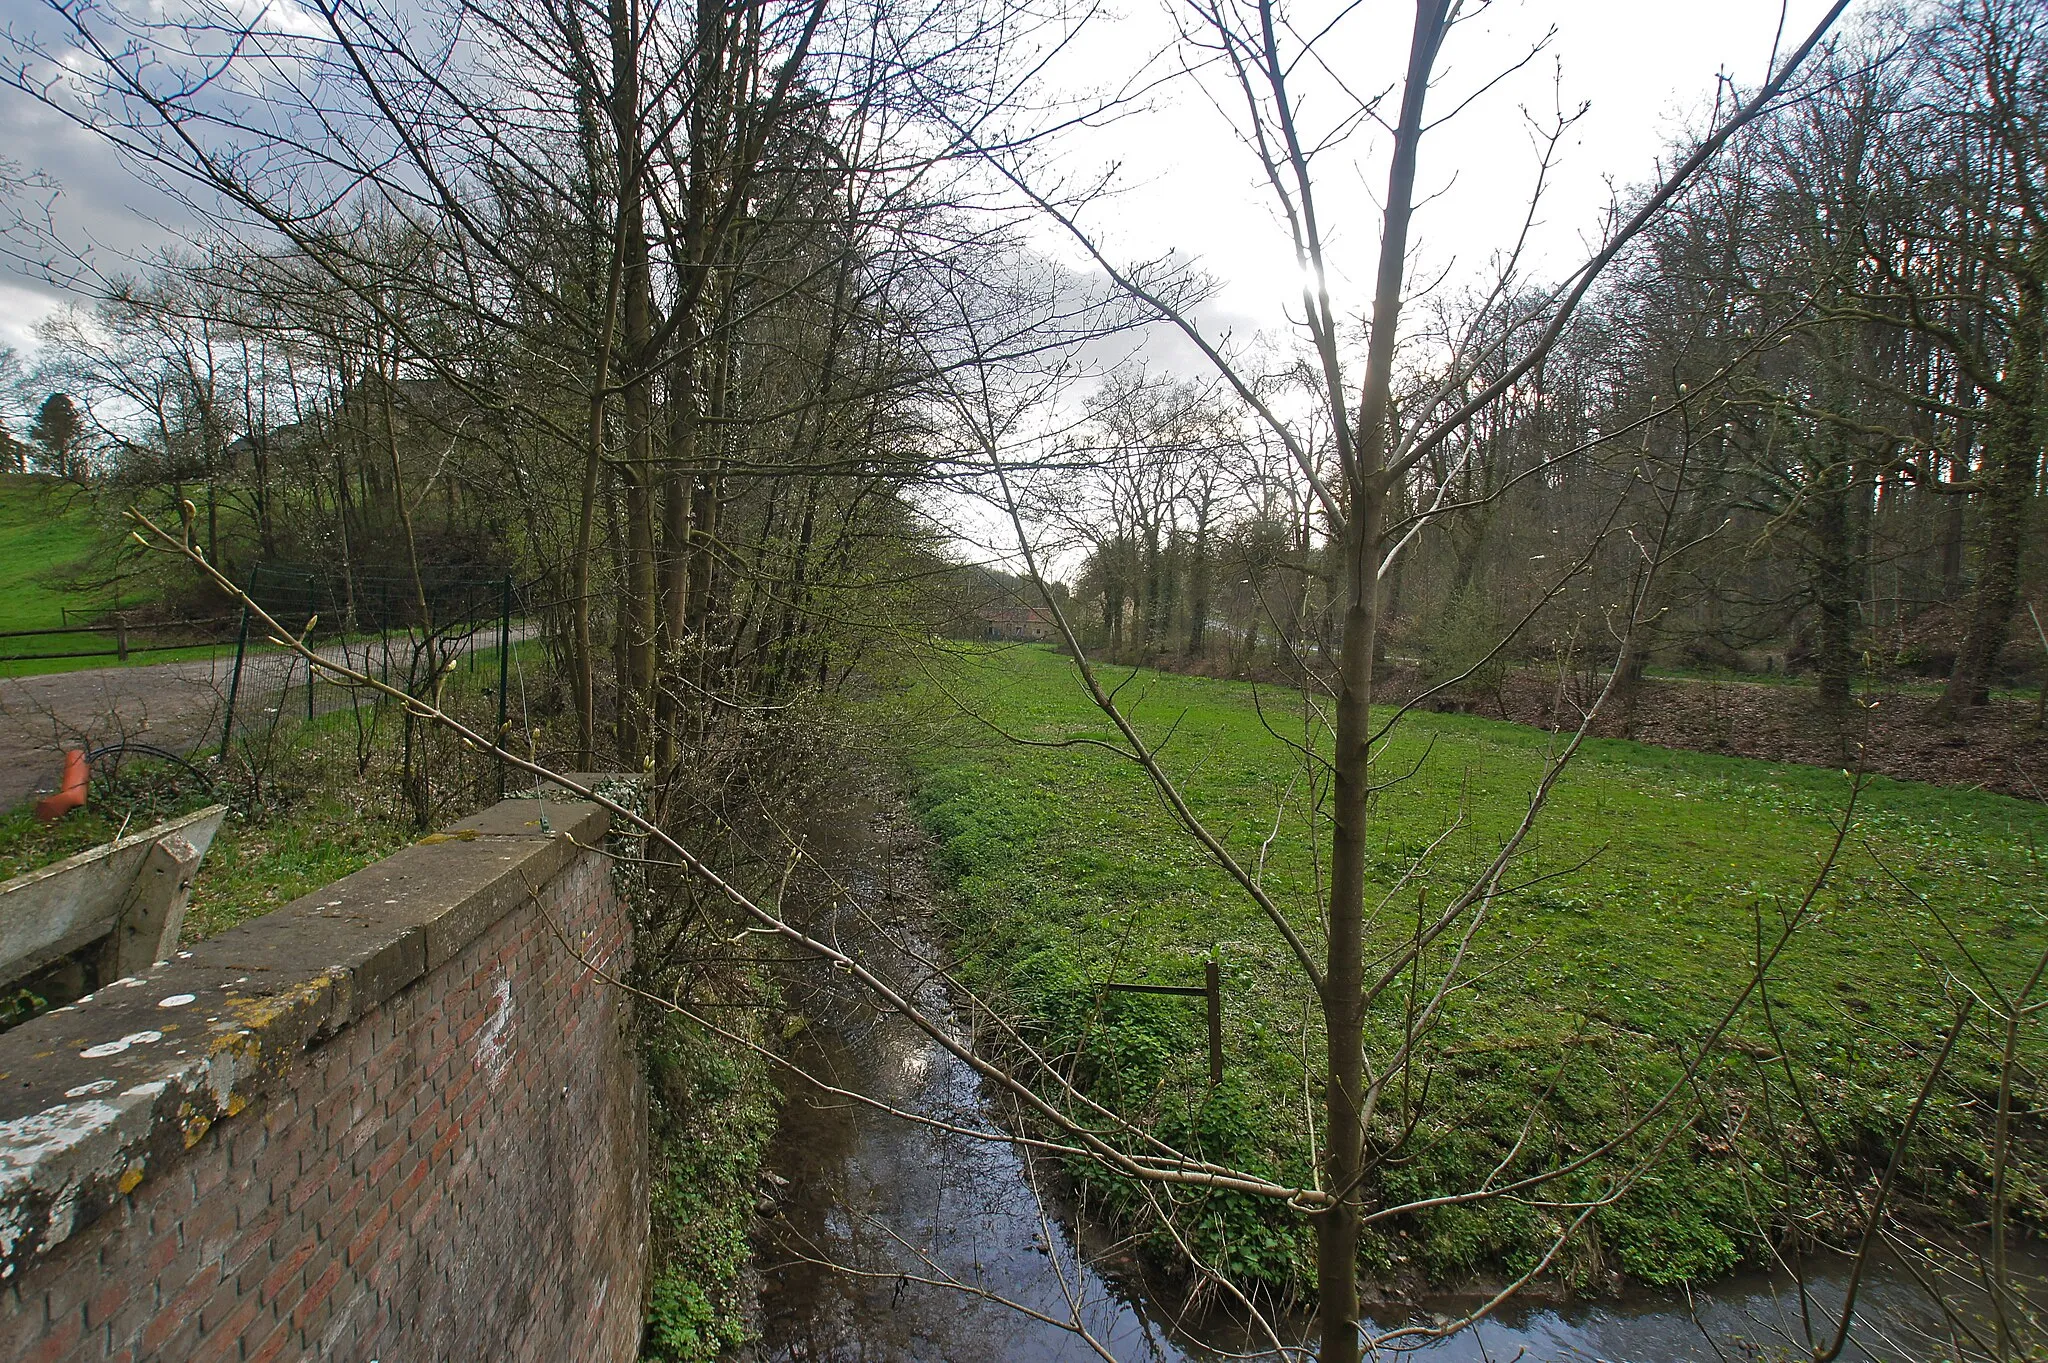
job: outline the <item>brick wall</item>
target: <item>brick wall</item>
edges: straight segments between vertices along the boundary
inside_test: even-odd
[[[0,1037],[0,1359],[538,1361],[630,1359],[637,1351],[646,1236],[645,1109],[625,1000],[582,962],[623,970],[631,932],[606,859],[586,849],[603,841],[603,813],[589,805],[508,801],[471,821],[67,1009]]]

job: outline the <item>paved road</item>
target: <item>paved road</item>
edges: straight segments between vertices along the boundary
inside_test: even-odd
[[[222,648],[214,659],[76,671],[0,680],[0,812],[58,785],[65,748],[97,747],[127,738],[184,753],[218,733],[233,657],[232,648]],[[252,713],[243,707],[275,705],[283,680],[283,657],[273,654],[252,655],[263,659],[263,668],[246,668],[237,714]],[[472,648],[495,648],[495,629],[471,637]],[[514,642],[530,636],[533,626],[514,623]],[[342,648],[338,645],[322,650],[323,655],[344,662]],[[355,646],[356,662],[361,663],[361,646]]]

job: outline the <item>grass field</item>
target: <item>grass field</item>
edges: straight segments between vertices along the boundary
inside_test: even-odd
[[[99,531],[88,498],[78,489],[54,479],[34,475],[0,474],[0,632],[61,626],[63,607],[77,609],[93,603],[57,579],[78,568],[99,541]]]
[[[106,588],[77,585],[97,575],[95,560],[113,538],[87,494],[71,484],[41,475],[0,474],[0,637],[13,631],[57,629],[67,623],[64,611],[94,613],[113,607],[116,597]],[[111,635],[78,631],[0,639],[0,655],[47,655],[115,650]],[[0,676],[18,676],[117,665],[116,657],[57,658],[41,656],[0,662]],[[129,664],[185,660],[210,654],[212,644],[157,652],[131,652]],[[121,605],[142,605],[144,592],[132,582],[121,597]]]
[[[1111,733],[1058,655],[1026,648],[958,653],[920,687],[927,710],[971,713],[924,735],[909,761],[915,794],[956,894],[952,930],[966,980],[1026,1019],[1039,1042],[1077,1057],[1082,1079],[1176,1140],[1295,1183],[1309,1179],[1307,1112],[1320,1109],[1321,1040],[1305,985],[1275,932],[1178,829],[1139,771],[1098,748],[1018,745]],[[1470,949],[1465,976],[1409,1085],[1397,1085],[1374,1142],[1390,1149],[1404,1119],[1418,1124],[1377,1178],[1383,1199],[1450,1192],[1473,1185],[1508,1149],[1529,1110],[1538,1114],[1515,1167],[1542,1169],[1594,1146],[1650,1103],[1742,984],[1757,946],[1812,885],[1852,786],[1844,774],[1602,741],[1590,743],[1561,785],[1509,883],[1541,882],[1504,900]],[[1814,1172],[1836,1158],[1862,1169],[1886,1157],[1952,1014],[1960,954],[1918,896],[1935,905],[2002,983],[2022,981],[2048,945],[2040,846],[2048,837],[2048,808],[2003,797],[1878,780],[1862,791],[1841,863],[1768,980],[1769,1019],[1753,1004],[1713,1053],[1654,1172],[1596,1218],[1560,1270],[1583,1281],[1613,1268],[1654,1284],[1714,1277],[1751,1258],[1789,1211],[1839,1227],[1850,1210]],[[1444,846],[1376,919],[1371,945],[1382,950],[1413,930],[1418,896],[1439,904],[1492,855],[1519,817],[1552,739],[1534,730],[1470,717],[1416,715],[1401,725],[1379,778],[1414,772],[1377,796],[1370,873],[1383,894],[1440,834]],[[1265,728],[1245,684],[1115,670],[1125,704],[1156,742],[1194,805],[1248,865],[1275,828],[1264,880],[1317,948],[1316,886],[1297,757]],[[1371,1233],[1365,1257],[1373,1272],[1443,1280],[1526,1265],[1559,1213],[1531,1202],[1498,1202],[1396,1218]],[[1931,1103],[1909,1165],[1914,1195],[1931,1216],[1967,1220],[1987,1186],[1983,1110],[1995,1056],[1988,1033],[1973,1031],[1960,1045],[1955,1081]],[[1298,1282],[1308,1266],[1304,1225],[1275,1207],[1219,1196],[1196,1213],[1203,1245],[1242,1278]],[[1175,998],[1098,994],[1103,980],[1196,984],[1212,950],[1224,964],[1229,1078],[1213,1097],[1205,1086],[1200,1008]],[[1369,1019],[1369,1051],[1387,1053],[1409,995],[1393,989]],[[2019,1177],[2016,1204],[2037,1225],[2048,1206],[2034,1165]],[[1297,700],[1266,690],[1266,718],[1300,735]],[[1563,1189],[1581,1197],[1601,1186],[1592,1170]],[[2038,1073],[2044,1047],[2030,1037],[2022,1058]]]

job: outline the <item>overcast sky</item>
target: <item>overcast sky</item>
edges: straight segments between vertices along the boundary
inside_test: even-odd
[[[1539,259],[1553,272],[1571,265],[1608,199],[1610,182],[1623,185],[1647,179],[1672,135],[1710,110],[1719,73],[1752,88],[1765,72],[1781,20],[1780,0],[1501,0],[1460,29],[1446,53],[1434,108],[1439,114],[1519,60],[1553,25],[1558,32],[1545,53],[1432,134],[1425,146],[1419,187],[1431,196],[1417,222],[1424,269],[1476,273],[1517,228],[1537,164],[1520,109],[1549,113],[1556,79],[1567,106],[1592,105],[1568,138],[1543,214]],[[1121,251],[1147,254],[1173,249],[1198,258],[1227,285],[1216,314],[1269,325],[1298,293],[1297,276],[1248,157],[1215,110],[1185,93],[1088,137],[1073,149],[1076,165],[1119,165],[1120,193],[1097,208],[1093,224]],[[10,91],[0,90],[0,155],[49,174],[62,186],[55,212],[69,239],[90,245],[102,270],[171,239],[184,223],[176,206],[137,183],[103,144]],[[1373,156],[1385,139],[1362,135],[1318,166],[1326,219],[1333,224],[1335,282],[1345,311],[1360,310],[1378,224],[1371,197],[1386,173]],[[1368,95],[1393,83],[1406,49],[1406,0],[1364,0],[1328,46],[1330,64],[1353,92]],[[1121,0],[1124,17],[1106,21],[1077,50],[1062,79],[1108,85],[1161,41],[1164,29],[1153,0]],[[0,277],[0,344],[26,345],[33,322],[61,302],[59,291],[17,273]],[[0,24],[21,31],[49,27],[41,0],[0,0]],[[1790,42],[1826,8],[1823,0],[1791,0],[1782,17]],[[1312,124],[1341,104],[1333,91],[1310,89],[1303,117]]]
[[[1828,7],[1823,0],[1716,0],[1500,0],[1452,35],[1428,112],[1438,118],[1522,60],[1555,28],[1541,55],[1485,93],[1425,140],[1419,168],[1416,277],[1476,278],[1519,230],[1539,164],[1523,111],[1546,117],[1558,106],[1590,105],[1561,144],[1533,241],[1537,275],[1556,275],[1581,261],[1612,191],[1650,179],[1672,139],[1710,115],[1720,75],[1752,92],[1768,70],[1782,21],[1786,46],[1797,45]],[[1116,163],[1127,190],[1095,213],[1096,226],[1133,256],[1175,249],[1199,257],[1226,288],[1218,303],[1229,313],[1269,323],[1299,297],[1300,277],[1253,158],[1216,107],[1185,97],[1096,136],[1088,151],[1099,164]],[[1342,312],[1363,313],[1375,266],[1386,139],[1369,130],[1318,162],[1318,192],[1332,244],[1333,285]],[[1365,0],[1329,42],[1330,62],[1350,91],[1366,97],[1393,86],[1406,57],[1408,5],[1401,0]],[[1159,27],[1149,8],[1122,22],[1130,41],[1094,44],[1085,64],[1109,63],[1108,52],[1137,52]],[[1330,84],[1303,73],[1304,122],[1316,126],[1345,104]]]

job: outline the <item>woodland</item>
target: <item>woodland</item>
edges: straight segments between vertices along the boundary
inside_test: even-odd
[[[1439,0],[1367,8],[1176,0],[1164,45],[1099,89],[1044,78],[1091,34],[1092,9],[1036,0],[426,0],[418,5],[46,4],[0,35],[8,97],[77,127],[196,223],[169,246],[116,264],[65,235],[61,168],[0,164],[0,254],[77,299],[0,366],[0,496],[63,495],[103,536],[72,585],[170,622],[267,611],[280,650],[434,623],[436,574],[511,580],[520,635],[518,708],[494,731],[427,674],[331,677],[403,715],[408,817],[440,817],[420,770],[490,756],[520,772],[641,772],[651,897],[639,959],[669,1192],[658,1192],[651,1355],[708,1358],[745,1337],[740,1278],[777,1018],[772,956],[824,961],[968,1065],[1006,1105],[999,1138],[1028,1140],[1164,1273],[1249,1326],[1268,1353],[1342,1363],[1451,1336],[1527,1290],[1598,1293],[1838,1256],[1847,1294],[1805,1315],[1790,1357],[1853,1357],[1860,1275],[1883,1257],[1922,1281],[1940,1327],[1920,1357],[2026,1359],[2048,1348],[2024,1251],[2043,1223],[2040,816],[2048,759],[2042,480],[2048,445],[2048,13],[2027,0],[1836,3],[1781,37],[1762,82],[1710,89],[1653,166],[1625,167],[1567,263],[1530,246],[1583,108],[1506,109],[1455,53],[1489,3]],[[1073,160],[1072,139],[1183,84],[1231,129],[1229,189],[1266,205],[1298,295],[1256,336],[1216,318],[1231,260],[1128,254],[1111,231],[1119,185]],[[947,979],[975,1040],[780,905],[810,867],[798,829],[855,769],[918,811],[949,889]],[[1414,270],[1439,120],[1492,121],[1525,142],[1538,193],[1477,276]],[[1226,948],[1251,1003],[1230,1034],[1238,1080],[1205,1087],[1167,1014],[1100,1004],[1105,933],[1172,978]],[[1390,1281],[1469,1289],[1459,1309],[1375,1335],[1361,1293]],[[1342,26],[1406,56],[1383,90],[1345,83]],[[325,582],[318,610],[257,589],[259,563]],[[1371,221],[1332,222],[1353,161],[1372,179]],[[1054,793],[1097,821],[1083,838],[1048,815]],[[732,1187],[718,1212],[676,1189]]]

